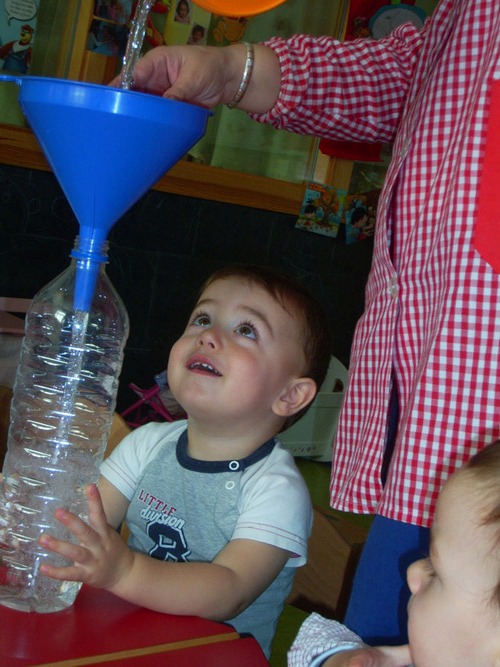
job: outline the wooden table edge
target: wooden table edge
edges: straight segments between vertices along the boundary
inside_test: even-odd
[[[156,654],[166,652],[203,645],[235,640],[240,638],[240,635],[235,631],[222,634],[195,638],[181,641],[138,648],[97,655],[66,659],[61,661],[46,663],[36,663],[31,667],[77,667],[114,662],[123,659]]]

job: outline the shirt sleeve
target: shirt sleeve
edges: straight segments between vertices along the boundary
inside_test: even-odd
[[[394,31],[389,37],[380,40],[364,39],[342,42],[330,37],[314,37],[306,35],[297,35],[289,39],[274,38],[264,43],[278,55],[282,76],[280,93],[275,106],[265,114],[252,114],[254,120],[270,124],[276,128],[338,140],[373,142],[391,141],[395,133],[427,29],[427,25],[420,31],[412,24],[405,24]]]
[[[366,646],[358,635],[351,631],[347,627],[336,621],[324,618],[317,613],[313,613],[303,623],[288,653],[288,667],[320,667],[327,658],[333,655],[344,651],[362,648]]]
[[[166,442],[175,441],[186,428],[186,420],[181,420],[171,423],[160,423],[152,422],[136,429],[126,436],[103,462],[100,467],[100,473],[131,502],[136,490],[138,481],[149,462],[156,456],[158,451]]]
[[[293,456],[280,445],[277,445],[270,456],[260,464],[255,464],[246,471],[240,492],[239,509],[240,513],[231,539],[250,539],[275,546],[290,552],[290,558],[287,565],[293,567],[305,565],[307,558],[307,544],[312,526],[312,504],[305,481],[293,461]]]

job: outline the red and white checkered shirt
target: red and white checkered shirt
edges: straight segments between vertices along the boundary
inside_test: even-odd
[[[492,89],[500,80],[500,0],[443,0],[422,32],[407,24],[386,39],[339,43],[333,39],[302,36],[267,42],[277,52],[282,68],[282,91],[273,110],[255,118],[281,128],[336,139],[364,141],[394,141],[393,158],[379,204],[373,262],[366,289],[366,309],[356,328],[350,364],[350,380],[335,442],[331,489],[331,504],[339,510],[381,514],[394,520],[429,526],[439,490],[448,476],[483,446],[500,437],[500,282],[498,273],[480,256],[473,245]],[[394,454],[384,488],[380,476],[386,431],[392,371],[398,383],[400,418]],[[490,205],[491,216],[500,216],[500,194]],[[500,142],[487,150],[500,152]]]

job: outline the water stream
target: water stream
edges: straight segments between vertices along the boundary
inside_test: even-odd
[[[119,87],[123,89],[130,89],[133,85],[133,71],[140,56],[146,30],[147,19],[154,0],[139,0],[136,10],[128,40],[119,79]]]
[[[84,359],[85,340],[86,336],[89,318],[89,312],[81,311],[75,311],[71,324],[71,340],[68,349],[68,362],[66,372],[66,381],[63,388],[63,394],[60,400],[61,412],[60,412],[56,435],[54,441],[61,445],[66,446],[70,439],[70,431],[75,418],[75,402],[77,398]],[[53,450],[53,458],[59,455],[58,447]]]

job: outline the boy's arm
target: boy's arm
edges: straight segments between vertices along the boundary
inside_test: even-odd
[[[129,504],[129,500],[110,482],[106,478],[101,475],[99,482],[99,492],[106,517],[109,525],[116,529],[121,525],[125,518]]]
[[[159,611],[177,614],[190,614],[221,621],[232,618],[241,612],[261,594],[277,576],[289,558],[289,553],[277,547],[251,540],[235,539],[228,543],[211,562],[176,563],[161,561],[140,553],[133,553],[133,561],[117,582],[109,590],[118,596],[140,605]]]
[[[74,564],[68,567],[55,568],[47,564],[42,565],[41,570],[44,574],[60,580],[72,580],[81,581],[95,587],[107,589],[123,599],[161,612],[196,615],[217,620],[226,620],[238,614],[254,600],[277,576],[289,558],[289,553],[283,549],[251,540],[235,539],[223,548],[211,563],[181,563],[161,561],[129,549],[109,523],[97,487],[93,485],[88,487],[89,525],[64,509],[56,510],[56,518],[77,538],[78,544],[59,541],[47,535],[40,537],[40,544],[62,555]],[[106,483],[103,487],[104,502],[107,506],[114,494]],[[115,522],[120,512],[109,517]]]

